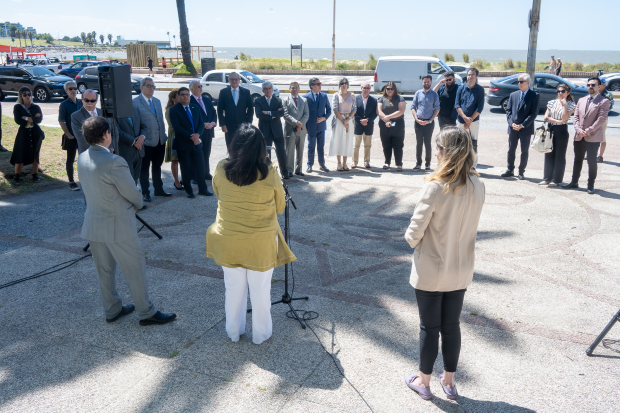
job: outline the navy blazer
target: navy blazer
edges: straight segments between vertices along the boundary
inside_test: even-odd
[[[191,139],[192,133],[197,133],[201,135],[204,130],[204,123],[201,116],[201,108],[196,105],[189,105],[190,110],[193,120],[194,125],[193,130],[190,119],[181,103],[177,103],[169,109],[170,122],[175,132],[175,138],[173,142],[173,149],[184,151],[191,150],[194,148],[202,149],[202,143],[195,145]]]
[[[140,136],[139,129],[139,125],[133,124],[129,120],[129,118],[117,118],[117,127],[119,135],[119,146],[118,155],[124,158],[128,163],[132,162],[137,156],[144,157],[145,151],[144,144],[139,152],[133,144],[136,137]]]
[[[254,112],[253,102],[249,90],[239,86],[239,95],[237,105],[235,105],[232,95],[232,91],[230,86],[228,86],[220,91],[220,92],[217,104],[217,112],[220,126],[226,126],[229,132],[234,132],[237,126],[243,123],[252,123]]]
[[[356,95],[356,99],[355,103],[357,106],[354,119],[355,123],[354,135],[361,135],[363,134],[368,135],[372,135],[374,128],[374,122],[377,117],[377,100],[373,97],[369,95],[366,106],[366,110],[364,111],[363,99],[362,95]],[[362,125],[359,121],[363,119],[368,119],[368,122],[366,126]]]
[[[312,91],[302,96],[307,100],[309,112],[309,118],[306,124],[308,135],[314,136],[318,132],[327,130],[327,120],[331,115],[332,110],[327,95],[320,91],[318,102],[314,99]],[[317,118],[324,117],[326,121],[317,124]]]
[[[511,93],[508,102],[506,112],[508,127],[508,134],[515,132],[510,126],[514,123],[523,126],[523,129],[517,132],[530,135],[534,134],[534,121],[539,113],[540,99],[540,95],[529,88],[524,98],[523,103],[519,106],[521,95],[521,90]]]
[[[201,115],[203,118],[203,123],[210,123],[215,122],[216,124],[213,128],[209,129],[205,129],[201,137],[213,139],[214,135],[215,126],[217,126],[217,113],[212,103],[211,99],[203,95],[202,98],[206,111],[206,115],[199,103],[193,95],[191,95],[190,105],[196,105],[200,110]]]
[[[284,114],[283,106],[281,99],[272,95],[269,106],[267,103],[267,98],[263,96],[256,98],[254,104],[255,106],[256,116],[259,120],[258,127],[261,131],[266,141],[269,142],[269,139],[278,138],[283,138],[283,130],[281,120]],[[261,113],[264,111],[271,111],[271,115]]]

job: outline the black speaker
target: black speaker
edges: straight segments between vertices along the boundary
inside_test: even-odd
[[[129,65],[103,65],[98,67],[99,77],[99,88],[101,96],[101,106],[103,117],[107,117],[124,118],[133,117],[131,70]]]

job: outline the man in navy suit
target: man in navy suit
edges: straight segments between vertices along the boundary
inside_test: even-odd
[[[118,155],[124,158],[128,165],[133,179],[137,183],[140,177],[141,173],[142,158],[144,157],[145,151],[144,145],[145,136],[141,135],[140,136],[139,125],[134,124],[132,117],[127,118],[117,118],[117,126],[119,134],[119,144]]]
[[[249,90],[239,86],[240,82],[239,73],[233,72],[229,76],[229,86],[221,90],[218,100],[217,111],[220,126],[225,135],[225,139],[227,147],[229,146],[235,133],[241,124],[246,123],[252,123],[254,111],[252,99]]]
[[[359,152],[362,140],[364,143],[364,168],[370,168],[370,151],[372,143],[372,138],[374,127],[374,122],[377,116],[377,101],[374,97],[370,96],[371,87],[370,83],[362,83],[362,94],[356,96],[355,103],[357,107],[354,118],[355,122],[355,127],[354,131],[355,141],[352,167],[356,169],[359,159]]]
[[[205,178],[204,167],[204,158],[202,147],[201,136],[204,130],[204,124],[199,107],[190,105],[191,100],[189,88],[181,87],[178,91],[179,102],[169,109],[170,122],[175,132],[175,138],[173,143],[173,147],[177,152],[184,184],[188,198],[195,198],[191,184],[192,166],[196,169],[197,175],[197,182],[199,189],[199,195],[211,196],[214,194],[208,190]]]
[[[205,128],[201,136],[205,167],[205,179],[211,180],[210,167],[209,161],[212,145],[212,140],[214,137],[214,129],[217,123],[217,114],[210,98],[202,95],[202,86],[199,80],[193,80],[188,84],[191,92],[191,101],[190,105],[195,105],[199,107]]]
[[[321,83],[318,78],[314,77],[309,80],[309,84],[311,91],[303,96],[307,101],[309,112],[309,118],[306,124],[306,128],[308,133],[308,166],[306,172],[311,173],[314,162],[315,147],[318,152],[318,159],[321,171],[325,172],[329,172],[325,165],[324,152],[326,121],[331,116],[331,107],[326,94],[321,92]]]
[[[254,104],[255,106],[256,116],[259,120],[258,126],[264,137],[267,146],[275,146],[280,172],[284,179],[289,179],[289,175],[287,167],[287,160],[281,119],[284,114],[283,106],[281,99],[273,96],[273,84],[268,81],[262,83],[263,96],[256,98]],[[271,156],[271,150],[268,150],[269,156]]]
[[[529,89],[531,79],[528,74],[521,74],[518,78],[519,91],[515,91],[510,95],[507,106],[506,113],[508,125],[509,145],[507,160],[507,170],[500,176],[505,177],[510,177],[514,176],[516,149],[519,141],[521,145],[521,154],[518,174],[517,179],[522,180],[528,160],[530,140],[534,132],[534,121],[539,112],[540,100],[540,94]]]

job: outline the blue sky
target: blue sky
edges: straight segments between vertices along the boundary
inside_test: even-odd
[[[466,1],[374,0],[338,0],[336,16],[336,46],[346,48],[445,48],[468,49],[527,49],[528,39],[527,15],[533,0],[470,0]],[[291,44],[301,43],[306,47],[331,47],[333,0],[303,1],[299,0],[231,1],[185,0],[191,44],[198,45],[261,47],[287,47]],[[83,1],[68,3],[37,0],[0,0],[2,13],[0,21],[17,21],[26,26],[34,26],[40,32],[73,37],[83,31],[95,31],[99,34],[123,35],[126,39],[167,40],[166,31],[178,35],[178,21],[175,0],[134,1],[130,0]],[[541,26],[538,49],[582,50],[620,50],[620,37],[613,19],[605,19],[605,10],[613,14],[618,10],[618,0],[597,0],[594,8],[576,0],[542,0]],[[581,36],[588,26],[584,18],[590,21],[596,34],[595,42],[591,35]]]

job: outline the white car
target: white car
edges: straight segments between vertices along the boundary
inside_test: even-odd
[[[253,100],[263,95],[262,88],[263,80],[251,72],[241,69],[219,69],[207,72],[202,78],[200,82],[203,87],[203,94],[213,100],[217,100],[219,97],[220,91],[229,85],[228,80],[230,73],[235,72],[239,74],[240,78],[240,86],[249,90]],[[279,89],[274,85],[273,95],[279,98]]]
[[[48,58],[39,58],[33,60],[33,65],[45,68],[57,74],[61,70],[67,68],[71,66],[71,64],[62,62],[56,57],[52,57]]]
[[[425,75],[431,75],[433,80],[433,85],[443,78],[443,73],[451,70],[444,62],[437,58],[421,56],[392,56],[388,57],[382,57],[378,60],[374,78],[374,91],[381,94],[387,83],[391,81],[395,83],[399,93],[413,93],[422,88],[422,77]],[[455,79],[458,84],[462,83],[461,76],[455,75]]]

